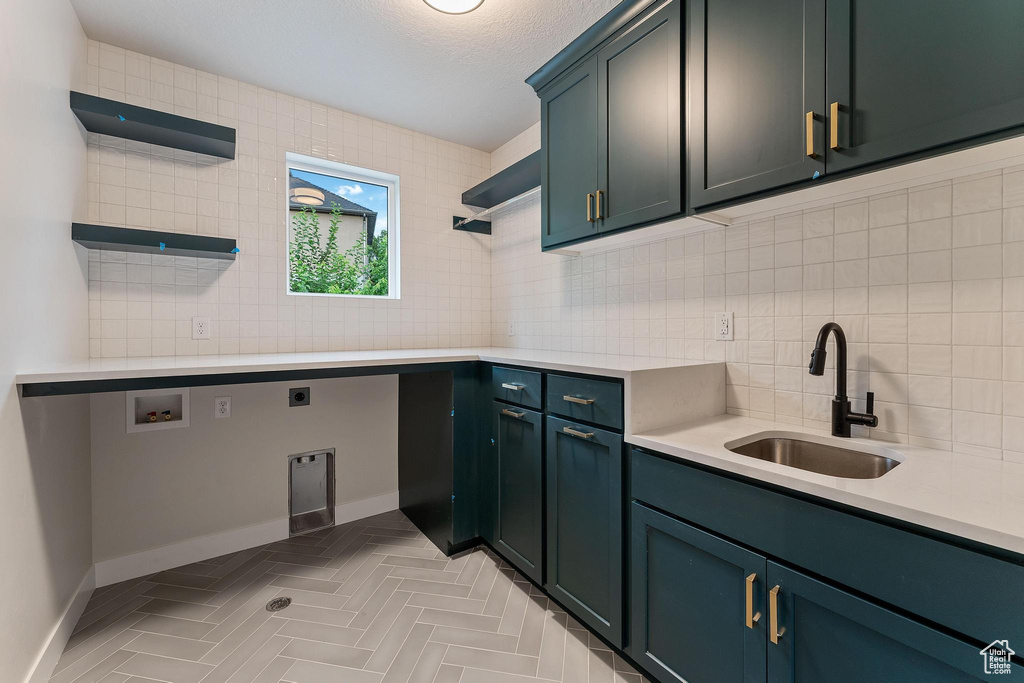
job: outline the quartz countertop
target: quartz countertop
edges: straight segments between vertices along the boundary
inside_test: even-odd
[[[200,375],[352,367],[367,367],[476,361],[524,365],[550,370],[624,378],[635,372],[700,365],[715,365],[710,362],[579,353],[490,347],[472,348],[363,351],[156,357],[109,359],[94,359],[26,369],[16,375],[16,384],[25,384]]]
[[[834,439],[841,445],[862,446],[872,450],[882,448],[895,451],[901,463],[880,478],[859,480],[827,476],[732,453],[724,445],[763,432],[784,432],[829,437],[827,433],[803,427],[730,415],[718,416],[627,435],[627,442],[653,451],[874,513],[1014,552],[1024,554],[1024,464],[871,439]]]
[[[223,384],[251,381],[275,381],[275,375],[299,372],[314,375],[320,370],[328,378],[332,370],[345,369],[356,375],[365,370],[371,375],[374,368],[387,368],[481,361],[558,372],[567,372],[623,380],[624,434],[660,427],[676,421],[700,418],[725,412],[725,380],[724,363],[491,347],[486,348],[429,349],[244,355],[153,357],[146,358],[98,359],[51,366],[19,373],[15,380],[28,396],[41,396],[57,393],[86,393],[124,389],[126,383],[136,384],[133,388],[165,388],[179,380],[182,386],[205,385],[222,382],[209,379],[223,376]]]

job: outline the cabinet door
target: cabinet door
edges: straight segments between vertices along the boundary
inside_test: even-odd
[[[547,524],[546,589],[580,620],[616,645],[621,646],[623,613],[622,598],[623,570],[622,563],[622,439],[620,435],[549,416],[546,420]]]
[[[811,179],[815,172],[825,173],[824,65],[825,0],[693,0],[688,25],[690,44],[688,99],[690,103],[690,200],[693,207],[704,207]]]
[[[772,601],[778,605],[778,643],[768,644],[768,680],[775,683],[876,683],[880,681],[941,681],[945,683],[985,680],[984,663],[977,647],[935,630],[915,621],[790,569],[768,562],[769,609],[767,626],[770,636]],[[777,597],[773,598],[770,592],[778,586]]]
[[[634,502],[631,507],[631,549],[630,596],[631,624],[630,650],[633,657],[663,683],[677,683],[681,680],[691,683],[763,683],[766,673],[766,561],[764,557]],[[751,619],[748,623],[748,596]]]
[[[598,53],[599,78],[598,159],[600,192],[596,210],[600,232],[609,232],[678,214],[683,210],[682,175],[682,48],[680,0],[672,0],[638,22]]]
[[[518,569],[538,583],[542,583],[543,551],[543,463],[542,416],[536,412],[494,401],[493,420],[497,500],[493,541],[500,552]]]
[[[541,95],[542,143],[542,247],[551,247],[597,235],[594,199],[598,188],[597,171],[598,114],[597,101],[597,61],[595,57],[570,72]]]
[[[1024,4],[1017,0],[987,0],[981,3],[955,0],[827,0],[827,104],[838,104],[837,132],[839,149],[826,151],[829,173],[956,143],[993,133],[1024,125],[1024,51],[1020,44],[1024,29]]]

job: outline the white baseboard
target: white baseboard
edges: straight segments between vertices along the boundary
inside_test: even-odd
[[[284,518],[265,523],[192,539],[178,543],[98,562],[95,566],[95,586],[103,586],[257,546],[288,538],[288,519]],[[398,508],[399,493],[395,491],[384,494],[339,505],[335,508],[336,524],[343,524]]]
[[[399,509],[399,491],[394,491],[388,493],[339,505],[335,509],[336,515],[335,524],[343,524]]]
[[[96,586],[95,577],[95,566],[89,569],[52,630],[24,683],[46,683],[49,679],[87,605],[92,592]]]

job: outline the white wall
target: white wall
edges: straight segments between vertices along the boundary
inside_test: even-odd
[[[727,360],[729,412],[827,429],[834,376],[811,377],[805,368],[820,325],[833,318],[843,326],[850,342],[850,394],[858,398],[874,390],[881,424],[872,436],[1024,463],[1024,166],[893,192],[651,244],[576,257],[540,253],[540,200],[509,208],[494,220],[491,255],[493,342],[505,346],[675,358]],[[495,171],[539,148],[540,138],[537,125],[491,154]],[[736,341],[714,342],[712,316],[718,311],[734,311]],[[508,320],[514,321],[515,336],[508,336]]]
[[[68,93],[73,83],[84,84],[85,37],[68,0],[35,0],[28,2],[0,2],[0,245],[0,321],[0,436],[0,516],[5,522],[0,544],[0,583],[4,592],[4,608],[0,613],[0,680],[21,681],[32,671],[64,610],[68,608],[91,565],[90,480],[88,438],[88,400],[82,397],[20,400],[12,378],[18,370],[87,356],[87,289],[85,253],[76,253],[70,238],[70,222],[85,215],[86,142],[69,107]]]
[[[339,506],[397,491],[397,376],[388,376],[191,388],[191,426],[150,433],[126,433],[124,392],[92,395],[92,432],[93,552],[97,563],[206,536],[287,519],[287,456],[323,448],[336,448],[336,502]],[[294,386],[310,386],[310,406],[289,408],[288,388]],[[214,419],[214,397],[232,397],[232,417]]]
[[[490,154],[275,92],[90,40],[88,56],[88,93],[237,128],[237,158],[226,160],[106,137],[89,136],[89,221],[104,224],[238,238],[241,253],[235,262],[102,252],[90,253],[90,348],[92,357],[107,357],[477,346],[490,341],[490,283],[488,241],[484,237],[452,230],[452,214],[461,214],[460,193],[488,177]],[[287,175],[285,155],[290,151],[401,175],[401,300],[367,300],[286,295]],[[193,342],[189,319],[194,315],[211,316],[213,340]]]

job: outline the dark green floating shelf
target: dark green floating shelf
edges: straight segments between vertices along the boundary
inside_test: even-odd
[[[541,185],[541,152],[538,151],[515,163],[462,194],[462,204],[487,209],[507,201]]]
[[[76,223],[72,223],[72,240],[89,249],[97,249],[138,253],[157,254],[227,260],[234,260],[238,250],[234,239],[116,227]]]
[[[538,151],[515,163],[462,194],[461,200],[463,204],[484,209],[490,209],[540,186],[541,182],[541,152]],[[460,225],[463,217],[453,216],[453,226],[455,230],[485,234],[491,234],[491,221],[477,220]]]
[[[70,106],[87,131],[146,143],[153,144],[229,159],[235,159],[236,131],[232,128],[193,119],[78,92],[70,91]]]

